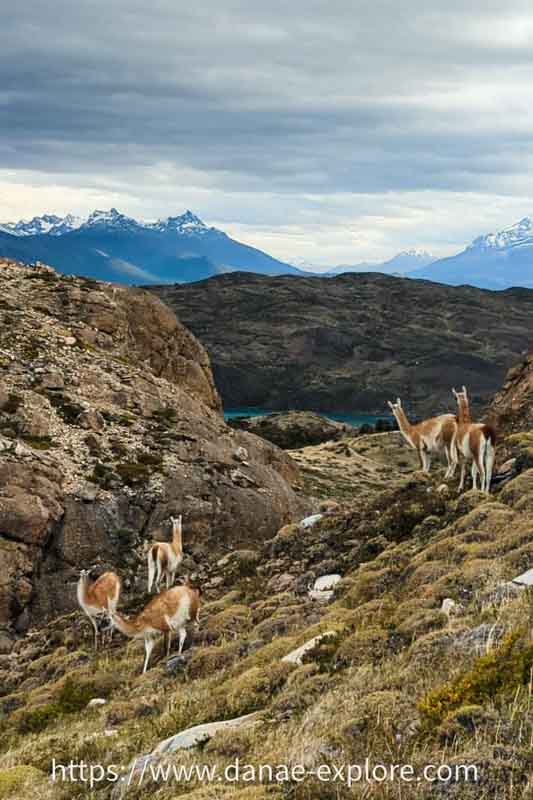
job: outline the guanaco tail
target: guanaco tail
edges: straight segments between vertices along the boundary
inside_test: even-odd
[[[192,587],[187,581],[187,585],[177,586],[162,592],[150,601],[144,609],[133,619],[129,620],[115,610],[110,614],[114,626],[129,638],[144,639],[145,656],[143,668],[143,674],[147,669],[156,638],[163,633],[167,641],[167,658],[170,652],[172,633],[178,632],[179,638],[179,646],[178,653],[181,654],[186,637],[186,625],[190,620],[199,626],[199,605],[200,589]]]
[[[156,591],[159,591],[162,579],[165,578],[167,590],[174,584],[177,570],[183,558],[182,535],[182,515],[177,518],[171,517],[172,533],[172,539],[170,543],[164,542],[155,542],[148,548],[148,592],[152,592],[152,586],[155,586]]]
[[[121,590],[121,579],[113,572],[105,572],[95,581],[91,583],[90,570],[81,570],[77,586],[77,595],[78,603],[93,625],[94,631],[94,648],[98,650],[98,620],[104,617],[110,618],[111,613],[116,610]],[[112,634],[112,627],[110,627],[110,637]]]

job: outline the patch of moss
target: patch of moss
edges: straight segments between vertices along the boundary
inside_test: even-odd
[[[113,468],[101,462],[96,462],[94,466],[92,474],[89,475],[87,479],[91,482],[97,484],[103,488],[108,488],[111,482],[116,476]]]
[[[15,715],[17,728],[18,732],[22,734],[37,733],[45,729],[49,725],[58,719],[60,715],[60,709],[57,703],[51,702],[29,710],[24,709]]]
[[[135,422],[135,418],[132,416],[126,414],[122,414],[111,412],[108,410],[101,410],[100,412],[105,421],[111,424],[116,424],[125,427],[132,427]]]
[[[146,465],[141,463],[125,462],[116,465],[115,469],[125,484],[129,486],[138,486],[147,482],[153,471]]]
[[[157,422],[161,427],[168,428],[174,425],[177,421],[177,414],[174,408],[170,406],[166,406],[161,408],[154,411],[152,415],[153,420]]]
[[[295,667],[286,663],[274,663],[265,668],[253,667],[232,680],[225,682],[219,690],[224,698],[230,714],[246,714],[264,707],[268,704],[269,698],[277,694],[285,683],[288,676]]]
[[[37,436],[23,435],[22,438],[24,442],[34,449],[39,450],[47,450],[55,447],[50,436]]]
[[[102,695],[102,687],[91,680],[77,680],[69,675],[50,701],[31,709],[25,708],[15,713],[16,727],[21,734],[38,733],[63,716],[77,713],[86,707],[90,699],[98,694]]]
[[[499,696],[515,691],[518,687],[527,685],[531,680],[533,672],[533,644],[526,644],[520,631],[508,636],[501,646],[493,652],[479,658],[471,669],[461,674],[451,681],[431,691],[419,702],[418,707],[423,719],[429,728],[441,724],[443,720],[463,706],[480,705]]]
[[[152,453],[142,453],[137,455],[137,463],[147,466],[152,466],[158,468],[162,467],[163,461],[161,455]]]
[[[38,796],[36,790],[37,786],[46,783],[47,777],[44,773],[34,767],[26,765],[21,765],[5,769],[0,769],[0,800],[3,800],[12,797],[14,793],[20,790],[26,790],[29,796]]]

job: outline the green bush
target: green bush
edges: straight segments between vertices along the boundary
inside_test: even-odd
[[[418,707],[424,721],[429,726],[439,725],[443,720],[463,706],[481,705],[485,702],[515,691],[520,686],[526,685],[531,681],[533,670],[533,644],[526,644],[520,632],[515,632],[506,638],[501,646],[495,651],[477,659],[472,669],[460,675],[451,681],[431,691],[419,702]]]

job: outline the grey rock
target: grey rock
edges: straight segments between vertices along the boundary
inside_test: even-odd
[[[335,635],[335,631],[330,630],[314,637],[296,649],[292,651],[281,659],[284,662],[299,665],[303,664],[303,658],[307,652],[311,650],[324,639]]]

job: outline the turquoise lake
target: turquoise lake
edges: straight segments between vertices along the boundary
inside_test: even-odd
[[[343,422],[355,426],[360,426],[366,423],[370,424],[374,424],[381,419],[390,419],[386,416],[378,416],[365,414],[349,413],[332,413],[324,411],[317,411],[316,413],[333,420]],[[244,417],[262,415],[268,415],[279,412],[259,407],[238,407],[236,408],[229,408],[224,410],[224,415],[226,419],[240,416]]]

